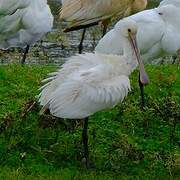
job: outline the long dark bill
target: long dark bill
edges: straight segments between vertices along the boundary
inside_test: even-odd
[[[133,34],[129,32],[129,36],[131,45],[135,53],[135,55],[139,64],[140,70],[140,80],[142,84],[143,85],[147,85],[149,83],[149,79],[147,74],[145,70],[143,62],[140,56],[140,52],[137,45],[136,36]]]

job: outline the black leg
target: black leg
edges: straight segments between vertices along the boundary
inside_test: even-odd
[[[143,109],[145,106],[144,91],[144,85],[141,83],[140,78],[140,73],[139,75],[139,84],[141,95],[141,101]]]
[[[85,37],[86,29],[85,27],[83,30],[83,31],[81,39],[79,46],[79,54],[82,54],[83,46],[83,42]]]
[[[105,19],[107,20],[102,21],[103,29],[103,33],[102,37],[106,34],[108,25],[109,24],[111,20],[109,19]]]
[[[28,45],[27,45],[24,51],[22,61],[21,59],[21,64],[25,64],[26,56],[28,54],[30,46]]]
[[[88,117],[84,119],[84,125],[82,134],[82,138],[84,149],[84,156],[86,168],[89,168],[89,157],[88,142]]]
[[[103,27],[103,34],[102,36],[103,38],[106,33],[107,29],[107,24],[104,24]]]
[[[172,58],[173,59],[172,64],[175,64],[177,59],[177,55],[173,55]]]

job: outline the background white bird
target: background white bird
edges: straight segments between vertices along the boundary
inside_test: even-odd
[[[51,74],[51,77],[45,80],[46,84],[41,88],[40,99],[39,98],[40,103],[43,107],[42,112],[49,108],[51,114],[57,117],[73,119],[85,119],[85,123],[84,128],[86,129],[85,138],[83,134],[83,142],[85,142],[85,151],[88,152],[87,147],[87,143],[85,139],[87,138],[87,129],[88,117],[94,113],[102,109],[111,108],[119,102],[122,101],[127,94],[130,88],[130,82],[128,77],[130,74],[136,67],[139,61],[140,69],[140,81],[142,85],[147,84],[148,82],[148,78],[146,73],[137,48],[137,44],[135,38],[137,31],[137,26],[135,22],[131,20],[126,19],[121,21],[115,29],[122,38],[123,42],[123,56],[111,55],[95,54],[91,53],[82,55],[78,55],[70,58],[62,67],[58,72]],[[87,161],[88,161],[88,155],[85,153],[85,157]]]
[[[180,16],[180,7],[176,0],[167,1],[169,0],[165,0],[161,2],[159,7],[157,8],[143,11],[126,18],[129,19],[133,19],[138,25],[137,42],[141,52],[144,62],[148,62],[156,58],[161,57],[168,54],[174,54],[180,47],[180,24],[179,20]],[[113,29],[105,35],[99,42],[95,49],[96,53],[97,52],[108,54],[122,54],[122,45],[120,36]]]
[[[180,1],[178,0],[165,0],[161,1],[159,6],[161,6],[169,4],[176,5],[174,6],[180,7]]]
[[[64,20],[68,22],[67,27],[65,30],[65,32],[76,30],[84,28],[87,28],[91,26],[96,25],[100,22],[102,23],[104,27],[103,32],[103,36],[106,32],[106,28],[112,17],[116,16],[120,19],[121,18],[145,9],[147,4],[147,0],[62,0],[62,6],[60,14],[60,19]],[[83,52],[82,51],[82,44],[84,39],[85,33],[85,29],[84,29],[81,41],[79,47],[79,53]]]
[[[53,26],[53,17],[51,13],[50,9],[47,3],[47,0],[0,0],[0,49],[7,49],[11,47],[15,47],[26,48],[22,61],[23,64],[25,62],[26,54],[28,53],[29,47],[42,38],[47,32],[51,31],[51,30]]]

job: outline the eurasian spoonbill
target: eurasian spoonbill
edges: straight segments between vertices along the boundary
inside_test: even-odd
[[[53,24],[53,17],[51,13],[50,9],[47,3],[47,0],[0,0],[0,49],[7,49],[11,47],[16,47],[25,48],[25,50],[24,55],[22,59],[22,63],[25,63],[26,55],[28,53],[29,47],[42,38],[44,34],[45,34],[50,31],[51,31]]]
[[[171,4],[166,1],[162,1],[160,6],[157,8],[143,11],[131,16],[126,18],[136,21],[138,26],[137,41],[143,60],[146,62],[152,61],[153,59],[161,57],[164,55],[173,54],[180,48],[180,21],[179,23],[180,15],[180,6],[176,5],[175,6],[176,0],[171,0],[172,4]],[[107,54],[115,54],[119,55],[123,53],[123,45],[120,35],[113,29],[107,33],[99,42],[95,49],[95,53],[96,52]],[[116,27],[119,22],[114,26]]]
[[[68,22],[67,29],[66,27],[65,32],[81,29],[84,29],[83,32],[81,41],[79,45],[79,53],[83,52],[82,51],[82,46],[85,35],[86,28],[96,25],[97,25],[101,22],[102,23],[104,27],[103,32],[103,36],[106,32],[106,28],[112,17],[116,16],[120,18],[124,17],[142,10],[145,9],[145,8],[147,4],[147,0],[62,0],[62,6],[60,14],[60,19],[64,20]]]
[[[124,19],[126,20],[121,20],[115,30],[121,37],[123,45],[123,56],[88,53],[71,57],[62,67],[59,71],[51,74],[49,78],[44,80],[45,85],[41,89],[39,100],[40,103],[43,107],[41,112],[45,112],[48,109],[53,116],[62,118],[75,119],[84,119],[84,127],[82,136],[84,145],[84,155],[87,168],[89,164],[88,159],[88,138],[87,133],[88,117],[98,111],[105,109],[114,107],[117,103],[122,101],[130,89],[130,82],[128,77],[137,66],[138,62],[140,67],[140,84],[142,86],[148,83],[148,77],[144,69],[144,66],[140,56],[136,41],[137,26],[134,20]]]

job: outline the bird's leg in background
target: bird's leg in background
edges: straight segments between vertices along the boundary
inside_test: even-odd
[[[107,19],[102,22],[103,28],[103,32],[102,37],[106,34],[108,25],[110,23],[110,19]]]
[[[144,86],[141,81],[140,79],[140,75],[139,73],[139,77],[138,80],[139,78],[138,82],[139,80],[139,85],[140,89],[141,97],[142,108],[146,107],[145,106],[144,91]]]
[[[84,153],[83,151],[84,155],[84,156],[86,168],[89,168],[89,157],[88,142],[88,117],[84,119],[84,123],[82,135],[82,139],[84,148]]]
[[[172,64],[175,64],[177,59],[177,55],[173,55],[172,58],[173,59]]]
[[[30,46],[28,44],[24,50],[23,55],[21,62],[21,64],[25,64],[26,57],[29,51]]]
[[[106,33],[107,29],[107,24],[106,24],[104,25],[103,26],[103,32],[102,36],[103,38]]]
[[[83,42],[85,37],[86,29],[85,27],[83,30],[83,31],[81,39],[79,46],[79,54],[82,54],[83,46]]]

